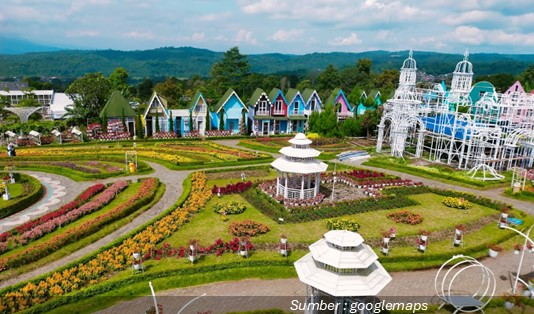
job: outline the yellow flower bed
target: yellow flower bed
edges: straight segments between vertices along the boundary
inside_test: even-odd
[[[159,242],[170,235],[186,222],[190,212],[196,212],[205,205],[211,196],[211,191],[206,185],[206,175],[202,173],[193,173],[191,194],[181,207],[177,208],[168,215],[134,236],[125,240],[119,245],[100,253],[90,261],[62,271],[54,273],[36,283],[30,282],[18,290],[7,293],[0,297],[0,312],[18,312],[37,304],[45,302],[56,296],[60,296],[91,284],[95,284],[105,280],[105,274],[126,269],[130,264],[130,259],[134,252],[148,252]]]

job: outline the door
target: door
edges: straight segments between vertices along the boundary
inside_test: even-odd
[[[262,134],[265,135],[269,135],[269,122],[267,121],[263,121],[262,126]]]

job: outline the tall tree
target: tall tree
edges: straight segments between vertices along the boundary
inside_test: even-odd
[[[522,83],[524,88],[528,92],[533,89],[534,89],[534,64],[532,64],[524,71],[519,75],[519,79]]]
[[[237,91],[243,92],[242,88],[244,87],[244,79],[250,72],[250,64],[246,56],[240,53],[238,47],[233,47],[224,53],[223,59],[219,62],[214,63],[209,74],[212,78],[211,83],[216,92],[221,96],[230,87]]]
[[[179,103],[179,99],[181,98],[182,94],[182,82],[176,78],[172,77],[167,79],[163,82],[155,85],[154,90],[166,98],[170,107],[177,107]]]
[[[120,67],[118,67],[110,74],[108,78],[110,82],[112,90],[113,91],[119,91],[127,98],[129,98],[125,93],[129,92],[128,87],[128,82],[127,84],[128,77],[129,77],[127,72],[124,68]]]
[[[111,93],[111,85],[108,79],[100,73],[97,72],[88,74],[72,82],[70,86],[67,88],[66,93],[73,101],[73,105],[71,108],[67,107],[66,109],[71,118],[69,118],[77,123],[83,123],[88,119],[92,120],[97,119],[100,113]]]
[[[136,92],[136,96],[142,101],[148,101],[152,94],[152,91],[154,87],[154,85],[153,81],[149,78],[145,78],[137,85]]]
[[[331,91],[340,86],[341,80],[340,75],[338,71],[333,65],[329,64],[323,72],[319,76],[317,80],[317,89],[322,96],[329,95]]]

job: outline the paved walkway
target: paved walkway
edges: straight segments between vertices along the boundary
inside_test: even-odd
[[[155,217],[175,203],[178,198],[182,193],[182,183],[191,171],[172,171],[165,167],[153,162],[147,162],[155,171],[149,174],[124,177],[112,178],[97,181],[106,183],[121,180],[131,180],[146,177],[157,177],[160,181],[166,185],[165,193],[157,203],[149,209],[138,216],[128,224],[120,228],[103,238],[69,255],[38,268],[15,277],[0,282],[0,289],[51,271],[66,264],[76,260],[108,244],[142,225]],[[69,185],[71,200],[83,190],[80,186],[80,184],[89,186],[93,183],[83,182],[73,182]]]

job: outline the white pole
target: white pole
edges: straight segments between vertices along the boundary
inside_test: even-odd
[[[337,164],[335,162],[334,164],[333,181],[332,193],[331,200],[334,201],[335,186],[336,180],[336,168]]]
[[[151,281],[149,281],[149,284],[151,291],[153,297],[154,303],[156,314],[159,314],[159,311],[157,302],[156,297]]]
[[[504,225],[503,229],[508,229],[513,231],[519,234],[525,238],[525,243],[523,247],[522,253],[519,264],[518,269],[512,290],[512,293],[516,294],[515,293],[521,270],[525,251],[526,249],[527,242],[530,242],[531,245],[534,245],[534,241],[532,241],[529,237],[529,235],[534,225],[528,229],[527,234],[525,234],[518,230]]]

